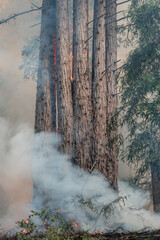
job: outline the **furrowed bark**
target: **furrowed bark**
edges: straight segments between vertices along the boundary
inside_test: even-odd
[[[69,153],[71,150],[72,146],[72,142],[73,116],[72,97],[71,88],[71,76],[70,55],[69,30],[68,7],[68,0],[57,0],[56,5],[56,25],[57,23],[56,30],[56,59],[57,81],[57,94],[58,116],[58,131],[61,135],[62,139],[61,150],[64,152]]]
[[[117,21],[116,23],[117,17],[116,13],[117,11],[117,7],[116,3],[112,3],[112,0],[106,0],[106,62],[107,94],[107,148],[109,153],[109,157],[107,166],[108,172],[108,178],[115,188],[117,187],[118,171],[118,138],[117,140],[118,132],[117,119],[116,112],[118,105],[117,86],[116,79],[116,75],[117,63],[116,65],[117,59]]]
[[[91,146],[90,141],[91,127],[92,129],[91,122],[91,93],[89,81],[88,62],[88,43],[84,43],[88,38],[88,25],[87,27],[88,19],[88,0],[74,0],[73,11],[74,11],[73,15],[73,103],[74,125],[74,147],[73,162],[81,167],[85,170],[89,170],[92,166],[91,159]]]
[[[36,106],[35,121],[35,133],[46,132],[50,133],[56,130],[56,98],[55,79],[56,75],[55,68],[55,50],[54,52],[55,47],[54,40],[56,32],[56,0],[44,0],[42,6],[41,32],[40,37],[40,45],[39,64],[37,84]],[[47,147],[53,147],[48,145],[48,139],[44,139],[46,135],[40,136],[38,144],[35,142],[34,150],[36,155],[36,157],[33,162],[33,204],[36,204],[36,208],[38,206],[36,202],[38,198],[39,206],[40,208],[48,202],[48,194],[45,189],[42,189],[41,182],[41,175],[47,170],[43,168],[43,164],[38,162],[39,160],[39,152],[41,156],[42,150],[44,150]],[[48,162],[45,163],[47,167],[49,163],[49,159],[48,158]]]
[[[152,190],[153,202],[154,212],[156,213],[160,213],[160,166],[159,161],[154,161],[156,162],[151,163],[151,169],[152,185]]]
[[[53,48],[53,39],[55,34],[56,28],[56,20],[55,16],[56,10],[56,0],[44,0],[42,7],[42,21],[41,26],[40,45],[39,64],[37,84],[36,108],[35,119],[35,133],[46,131],[44,132],[51,132],[56,130],[56,108],[55,87],[54,80],[55,76],[54,65],[54,57],[55,59]]]
[[[106,80],[105,67],[106,69],[105,62],[105,17],[99,18],[98,17],[106,13],[106,9],[105,8],[106,4],[106,0],[94,0],[94,19],[95,19],[93,27],[93,49],[92,72],[92,90],[93,120],[93,159],[97,162],[96,169],[100,171],[108,179],[108,163],[107,161],[108,157],[106,149],[106,128],[107,130],[106,121]]]

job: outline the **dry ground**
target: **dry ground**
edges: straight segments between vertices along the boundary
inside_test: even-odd
[[[160,240],[160,230],[156,231],[148,232],[150,231],[140,232],[122,233],[113,232],[104,234],[102,235],[95,235],[97,236],[91,235],[87,237],[89,238],[84,238],[84,234],[83,233],[79,233],[76,237],[72,237],[69,239],[73,240],[81,240],[85,239],[90,240],[90,239],[109,240],[137,240],[141,239],[146,240]],[[2,233],[0,237],[0,240],[17,240],[16,236],[8,237]],[[41,239],[45,240],[47,239],[43,236],[44,237],[37,236],[36,239]],[[62,238],[56,238],[61,240]],[[65,238],[62,239],[66,240],[66,238]],[[47,240],[49,240],[48,238]],[[68,239],[70,238],[67,238]]]

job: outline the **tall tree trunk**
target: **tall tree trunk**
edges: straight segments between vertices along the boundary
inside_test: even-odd
[[[106,66],[107,88],[107,148],[109,153],[108,170],[108,179],[110,180],[114,187],[117,187],[118,171],[118,141],[117,137],[118,135],[118,131],[116,111],[118,106],[117,87],[116,78],[117,60],[117,17],[116,13],[117,11],[117,7],[116,3],[111,0],[106,0]]]
[[[61,150],[68,153],[71,151],[72,146],[72,142],[73,114],[72,102],[71,83],[71,74],[70,57],[69,30],[68,7],[68,0],[57,0],[56,5],[56,25],[57,23],[56,31],[56,59],[57,81],[57,94],[58,116],[58,125],[59,133],[60,133],[62,137],[62,141]]]
[[[117,56],[117,47],[116,24],[116,4],[112,3],[111,5],[112,0],[95,0],[94,5],[94,15],[93,38],[93,49],[92,72],[92,91],[93,113],[93,160],[98,163],[96,167],[110,182],[112,187],[115,188],[117,187],[118,170],[117,147],[117,120],[115,117],[112,123],[112,117],[115,113],[117,108],[117,104],[118,104],[116,91],[117,87],[115,83],[115,75]],[[108,23],[113,22],[112,25]]]
[[[88,43],[85,42],[88,38],[88,28],[87,24],[88,20],[88,0],[74,0],[73,7],[73,103],[74,125],[74,150],[75,148],[73,159],[74,163],[81,167],[85,170],[89,170],[92,166],[91,159],[91,146],[90,142],[91,124],[91,94],[89,81],[88,64]]]
[[[103,17],[96,19],[101,15],[105,14],[106,10],[106,0],[94,0],[94,19],[95,19],[93,27],[93,47],[92,70],[92,93],[93,115],[93,158],[96,163],[96,169],[103,173],[106,178],[108,178],[108,156],[106,148],[106,128],[107,130],[106,121],[106,90],[105,57],[105,18]]]
[[[151,163],[151,169],[152,185],[152,190],[153,202],[154,212],[156,213],[160,213],[160,166],[159,161],[154,161],[156,162]]]
[[[43,131],[47,132],[51,132],[56,129],[56,108],[55,87],[54,80],[55,76],[54,67],[54,58],[57,56],[54,56],[53,43],[53,39],[55,34],[56,28],[56,20],[55,16],[56,8],[56,0],[43,0],[42,11],[41,30],[40,39],[40,43],[39,66],[38,72],[37,89],[36,103],[35,126],[35,133],[41,132]]]
[[[56,98],[55,79],[56,75],[55,68],[55,46],[54,41],[56,30],[56,0],[44,0],[42,6],[41,32],[40,37],[40,45],[39,64],[37,84],[36,108],[35,119],[35,133],[46,132],[51,132],[56,130]],[[47,139],[45,140],[43,135],[42,140],[40,137],[38,145],[35,141],[35,149],[36,157],[33,163],[33,203],[35,203],[38,197],[43,205],[45,201],[47,202],[48,197],[45,189],[41,189],[41,175],[46,171],[45,167],[41,166],[44,164],[38,162],[39,158],[38,154],[43,152],[41,151],[46,149],[48,143]],[[49,163],[44,163],[46,167]]]

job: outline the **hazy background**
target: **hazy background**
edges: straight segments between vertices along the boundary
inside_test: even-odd
[[[36,82],[28,80],[24,80],[24,74],[22,70],[19,70],[19,67],[22,63],[21,51],[28,40],[34,36],[38,36],[40,31],[40,25],[30,29],[31,25],[38,23],[37,17],[40,13],[39,11],[37,12],[31,13],[17,17],[16,20],[12,20],[8,23],[0,25],[0,33],[1,31],[0,40],[0,219],[6,212],[10,211],[13,215],[19,211],[21,216],[23,215],[23,211],[21,211],[20,205],[23,201],[27,202],[31,201],[32,197],[31,164],[32,156],[31,158],[33,135],[35,106],[36,86]],[[0,0],[0,20],[9,16],[9,15],[31,9],[31,1],[27,0]],[[125,165],[120,163],[120,177],[126,177],[131,173]],[[127,50],[122,47],[118,49],[118,59],[125,59],[125,57]],[[32,1],[41,7],[41,0]]]
[[[39,10],[38,12],[30,13],[26,15],[20,16],[14,20],[12,20],[8,23],[0,25],[0,106],[0,219],[7,211],[11,211],[11,215],[17,214],[17,209],[20,215],[24,215],[20,208],[20,203],[24,201],[28,202],[32,199],[31,183],[31,158],[30,154],[32,145],[34,121],[36,87],[36,82],[23,80],[24,74],[22,70],[20,72],[19,67],[22,63],[21,52],[28,40],[35,36],[39,35],[40,27],[30,28],[30,26],[38,22],[36,18],[40,12]],[[31,1],[27,0],[0,0],[0,19],[6,18],[12,14],[31,9]],[[41,6],[41,0],[36,2]]]
[[[38,22],[35,18],[39,12],[34,12],[26,15],[20,16],[6,24],[0,25],[0,30],[1,34],[0,39],[0,66],[1,86],[0,90],[1,102],[0,106],[1,108],[1,116],[12,122],[16,126],[22,123],[30,123],[32,127],[34,121],[35,99],[35,93],[36,83],[32,81],[23,81],[23,71],[19,71],[19,67],[22,63],[21,52],[24,46],[30,38],[34,36],[39,34],[39,26],[34,28],[30,28],[31,24],[32,25]],[[31,1],[25,0],[0,0],[0,19],[5,18],[10,15],[14,13],[18,13],[22,11],[29,10],[31,7]]]

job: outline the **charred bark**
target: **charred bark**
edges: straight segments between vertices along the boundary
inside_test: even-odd
[[[89,81],[88,62],[88,43],[85,42],[88,38],[88,25],[87,27],[88,19],[88,0],[74,0],[73,7],[73,67],[73,103],[74,125],[74,137],[73,139],[74,143],[74,147],[73,162],[81,167],[85,170],[89,170],[92,166],[91,159],[91,146],[90,141],[91,127],[92,129],[91,122],[91,93]]]
[[[93,49],[92,72],[92,94],[93,116],[93,143],[92,141],[93,147],[93,159],[97,162],[96,167],[101,173],[103,173],[106,178],[108,178],[108,164],[107,160],[108,158],[106,146],[106,128],[107,130],[106,121],[106,80],[105,67],[106,69],[105,62],[105,17],[97,18],[102,15],[106,12],[105,6],[106,7],[106,0],[94,0],[94,19],[98,20],[94,21],[93,32]]]
[[[71,150],[72,146],[72,142],[73,116],[72,97],[71,88],[71,76],[70,61],[69,30],[68,7],[68,0],[57,0],[56,5],[56,57],[57,87],[57,95],[58,117],[58,131],[61,135],[62,139],[61,150],[64,152],[69,153]]]
[[[115,1],[112,4],[112,0],[107,0],[106,3],[106,63],[107,95],[107,148],[109,153],[108,166],[108,178],[115,188],[116,186],[117,188],[118,170],[118,138],[117,140],[118,132],[117,115],[116,113],[118,105],[117,86],[116,79],[117,59],[117,17],[116,13],[117,11],[117,6]]]
[[[56,106],[55,89],[55,85],[54,80],[56,74],[54,70],[54,63],[55,55],[53,49],[54,48],[53,41],[56,29],[56,20],[55,16],[56,10],[56,0],[43,0],[42,11],[41,29],[40,40],[40,45],[39,64],[37,84],[36,108],[35,119],[35,133],[46,131],[44,132],[51,132],[56,130]]]

